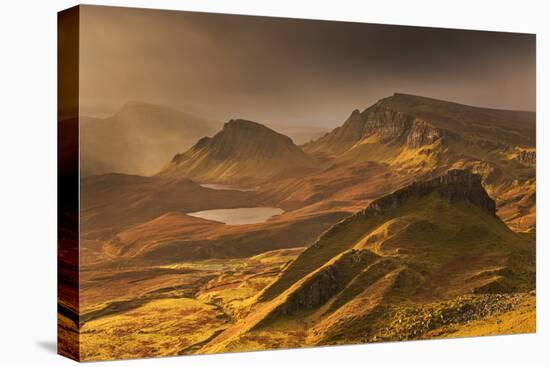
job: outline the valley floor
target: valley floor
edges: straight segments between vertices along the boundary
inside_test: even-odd
[[[83,299],[96,301],[84,305],[81,316],[81,360],[117,359],[211,352],[222,352],[304,347],[318,345],[352,344],[356,343],[523,333],[535,332],[536,309],[534,292],[528,293],[466,295],[440,302],[400,304],[384,312],[365,335],[350,333],[349,337],[337,337],[333,340],[317,341],[306,317],[295,316],[287,318],[267,327],[243,333],[229,343],[216,345],[216,337],[245,319],[258,293],[268,284],[276,278],[285,266],[302,252],[304,248],[272,251],[246,259],[215,260],[175,264],[148,269],[116,271],[106,270],[83,273]],[[103,288],[99,286],[102,279],[108,279],[113,286],[112,293],[106,296]],[[71,331],[71,320],[61,317],[63,321]]]

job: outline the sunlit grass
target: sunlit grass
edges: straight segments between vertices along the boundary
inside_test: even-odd
[[[140,307],[125,313],[106,317],[91,321],[85,324],[81,330],[82,346],[82,360],[103,359],[119,359],[170,355],[177,354],[184,349],[209,338],[225,324],[225,315],[215,307],[193,299],[164,299],[150,302]]]

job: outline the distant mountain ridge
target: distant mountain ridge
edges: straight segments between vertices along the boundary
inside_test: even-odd
[[[165,176],[178,176],[190,178],[199,182],[226,183],[235,183],[239,182],[252,183],[276,177],[288,177],[315,168],[315,161],[294,144],[291,138],[278,133],[259,123],[241,119],[234,119],[224,124],[223,129],[211,138],[207,137],[202,138],[188,151],[175,155],[169,164],[168,163],[158,175]]]
[[[318,140],[304,144],[304,151],[313,153],[321,152],[333,155],[341,154],[363,140],[375,135],[383,143],[395,142],[400,139],[410,148],[417,148],[425,145],[429,145],[442,138],[460,135],[478,140],[499,141],[512,145],[527,146],[535,146],[535,112],[500,110],[469,106],[425,97],[397,93],[392,96],[382,99],[362,112],[354,110],[342,126],[338,127]]]
[[[197,141],[200,137],[213,134],[220,124],[178,110],[170,107],[140,102],[128,102],[118,111],[114,115],[104,119],[84,117],[80,119],[81,169],[81,177],[92,175],[115,172],[120,173],[147,175],[155,174],[174,153],[183,147],[189,147]]]

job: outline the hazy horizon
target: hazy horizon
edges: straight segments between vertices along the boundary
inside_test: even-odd
[[[114,114],[129,100],[167,106],[207,119],[223,122],[233,118],[242,118],[268,124],[293,124],[336,128],[355,109],[363,110],[382,98],[398,93],[412,94],[476,106],[500,109],[532,111],[536,110],[535,89],[535,35],[525,34],[310,20],[93,6],[83,6],[81,16],[81,114],[92,117],[104,117]]]
[[[230,117],[224,120],[218,120],[207,117],[206,114],[202,114],[199,112],[192,113],[182,109],[178,106],[159,103],[154,103],[145,101],[129,100],[120,105],[119,108],[116,108],[111,111],[96,112],[88,111],[91,113],[83,113],[81,109],[81,117],[102,119],[111,117],[124,108],[128,104],[141,104],[159,106],[157,107],[173,109],[199,118],[203,118],[214,123],[224,123],[234,119],[241,119],[241,116]],[[335,121],[335,125],[320,125],[310,124],[305,121],[298,124],[293,124],[292,122],[280,121],[266,121],[250,120],[252,121],[268,125],[307,127],[331,129],[340,126],[344,121],[354,110],[350,110],[349,112],[343,115],[341,120]],[[535,110],[526,110],[510,109],[462,103],[458,101],[446,100],[449,102],[467,105],[467,106],[491,109],[504,110],[535,113]],[[366,106],[354,108],[362,111],[383,98],[389,97],[395,94],[413,94],[409,93],[396,92],[378,99]],[[415,96],[437,99],[430,96],[415,95]]]

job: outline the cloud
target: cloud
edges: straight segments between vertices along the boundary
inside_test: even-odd
[[[395,92],[407,92],[470,104],[497,108],[535,110],[535,35],[334,22],[107,7],[84,6],[81,18],[81,100],[83,113],[112,113],[129,99],[169,105],[209,118],[224,120],[236,117],[243,117],[262,122],[306,123],[329,126],[338,125],[355,108],[366,108],[377,100]]]

